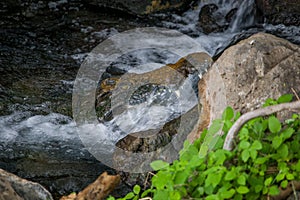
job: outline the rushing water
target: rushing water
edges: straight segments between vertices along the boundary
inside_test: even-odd
[[[155,14],[150,17],[154,20],[131,19],[121,19],[117,16],[108,17],[104,14],[94,13],[89,13],[82,4],[71,3],[68,8],[65,1],[51,2],[45,6],[40,3],[31,3],[30,12],[26,9],[25,16],[40,10],[49,12],[44,14],[43,18],[47,23],[41,23],[39,17],[21,17],[22,12],[11,12],[0,25],[4,27],[0,31],[3,36],[1,40],[0,93],[0,143],[1,152],[0,167],[6,168],[16,173],[23,168],[19,166],[9,167],[9,163],[24,158],[37,159],[32,157],[30,149],[36,148],[43,151],[47,156],[60,161],[76,159],[96,162],[83,146],[80,141],[75,124],[71,117],[71,100],[72,88],[77,71],[90,50],[102,41],[123,31],[138,27],[157,26],[177,30],[194,38],[206,52],[213,56],[218,54],[238,39],[258,31],[263,31],[273,33],[299,44],[300,40],[299,27],[264,24],[257,26],[258,22],[254,17],[255,10],[253,5],[254,0],[245,1],[214,0],[200,2],[195,7],[180,15],[176,14]],[[129,132],[134,132],[158,127],[171,119],[178,117],[178,106],[175,101],[171,100],[164,105],[154,104],[157,94],[151,93],[141,104],[133,105],[131,109],[111,121]],[[145,72],[144,68],[135,67],[149,63],[157,63],[150,69],[156,69],[166,64],[176,62],[179,57],[169,52],[147,49],[126,54],[115,61],[112,73],[122,73],[126,72],[137,73]],[[198,16],[201,9],[208,3],[217,5],[218,9],[214,14],[226,28],[219,32],[204,34],[198,26],[199,21]],[[110,141],[116,141],[123,137],[122,133],[109,125],[100,123],[94,126],[105,134],[100,137],[111,137]],[[236,7],[236,14],[229,24],[225,19],[225,15]],[[60,14],[65,12],[66,8],[70,10],[68,15]],[[119,137],[113,138],[114,132],[118,132]],[[35,178],[29,174],[25,173],[24,177]],[[192,108],[187,105],[183,113]],[[48,186],[54,188],[60,187],[58,183],[58,185]],[[58,147],[62,151],[53,151]],[[60,153],[64,156],[53,155]],[[127,123],[130,118],[132,123]],[[87,131],[92,127],[86,127]],[[173,94],[168,96],[174,98]],[[56,15],[61,18],[56,19]]]

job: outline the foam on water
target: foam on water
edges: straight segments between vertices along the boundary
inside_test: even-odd
[[[31,143],[35,143],[44,142],[48,140],[71,140],[78,136],[77,135],[75,123],[73,122],[71,118],[57,113],[53,113],[46,115],[38,115],[32,116],[31,112],[16,112],[9,115],[0,117],[0,141],[6,143],[14,142],[16,140]]]

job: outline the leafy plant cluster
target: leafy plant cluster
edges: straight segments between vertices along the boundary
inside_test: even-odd
[[[122,200],[130,199],[137,200],[141,198],[150,197],[154,200],[162,200],[200,199],[213,200],[232,199],[236,200],[249,199],[269,199],[269,197],[280,194],[280,190],[288,187],[292,180],[300,180],[300,114],[293,114],[292,118],[281,123],[274,115],[266,117],[259,117],[247,122],[239,132],[235,142],[237,142],[233,151],[222,150],[222,148],[226,134],[235,121],[239,118],[240,114],[234,112],[232,108],[228,107],[223,113],[222,119],[214,121],[208,130],[204,130],[200,137],[192,144],[185,140],[184,147],[180,152],[180,157],[171,164],[159,160],[152,163],[151,166],[157,173],[152,179],[150,188],[144,191],[137,185],[133,188],[133,192],[128,193]],[[291,101],[292,95],[285,95],[276,100],[270,99],[266,100],[265,106]],[[223,135],[214,136],[221,132],[218,130],[222,130]],[[109,200],[116,199],[113,197],[108,197]]]

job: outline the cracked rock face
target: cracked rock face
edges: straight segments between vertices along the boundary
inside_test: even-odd
[[[207,115],[210,115],[210,119],[218,118],[227,105],[243,113],[259,108],[267,98],[272,98],[276,99],[282,95],[288,93],[293,94],[293,89],[299,96],[300,90],[300,47],[285,40],[269,34],[262,33],[258,33],[242,41],[226,50],[213,65],[211,69],[204,77],[199,86],[203,90],[199,90],[205,98],[206,105],[206,109],[209,110]],[[220,101],[220,99],[226,99],[226,103]]]

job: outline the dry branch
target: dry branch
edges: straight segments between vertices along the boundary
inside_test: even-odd
[[[280,104],[267,107],[259,109],[246,113],[239,118],[234,124],[229,131],[226,137],[224,144],[223,149],[230,150],[234,149],[233,148],[233,140],[243,125],[250,120],[257,117],[270,115],[277,112],[285,110],[291,110],[300,109],[300,101],[294,101],[296,102],[286,103]]]

